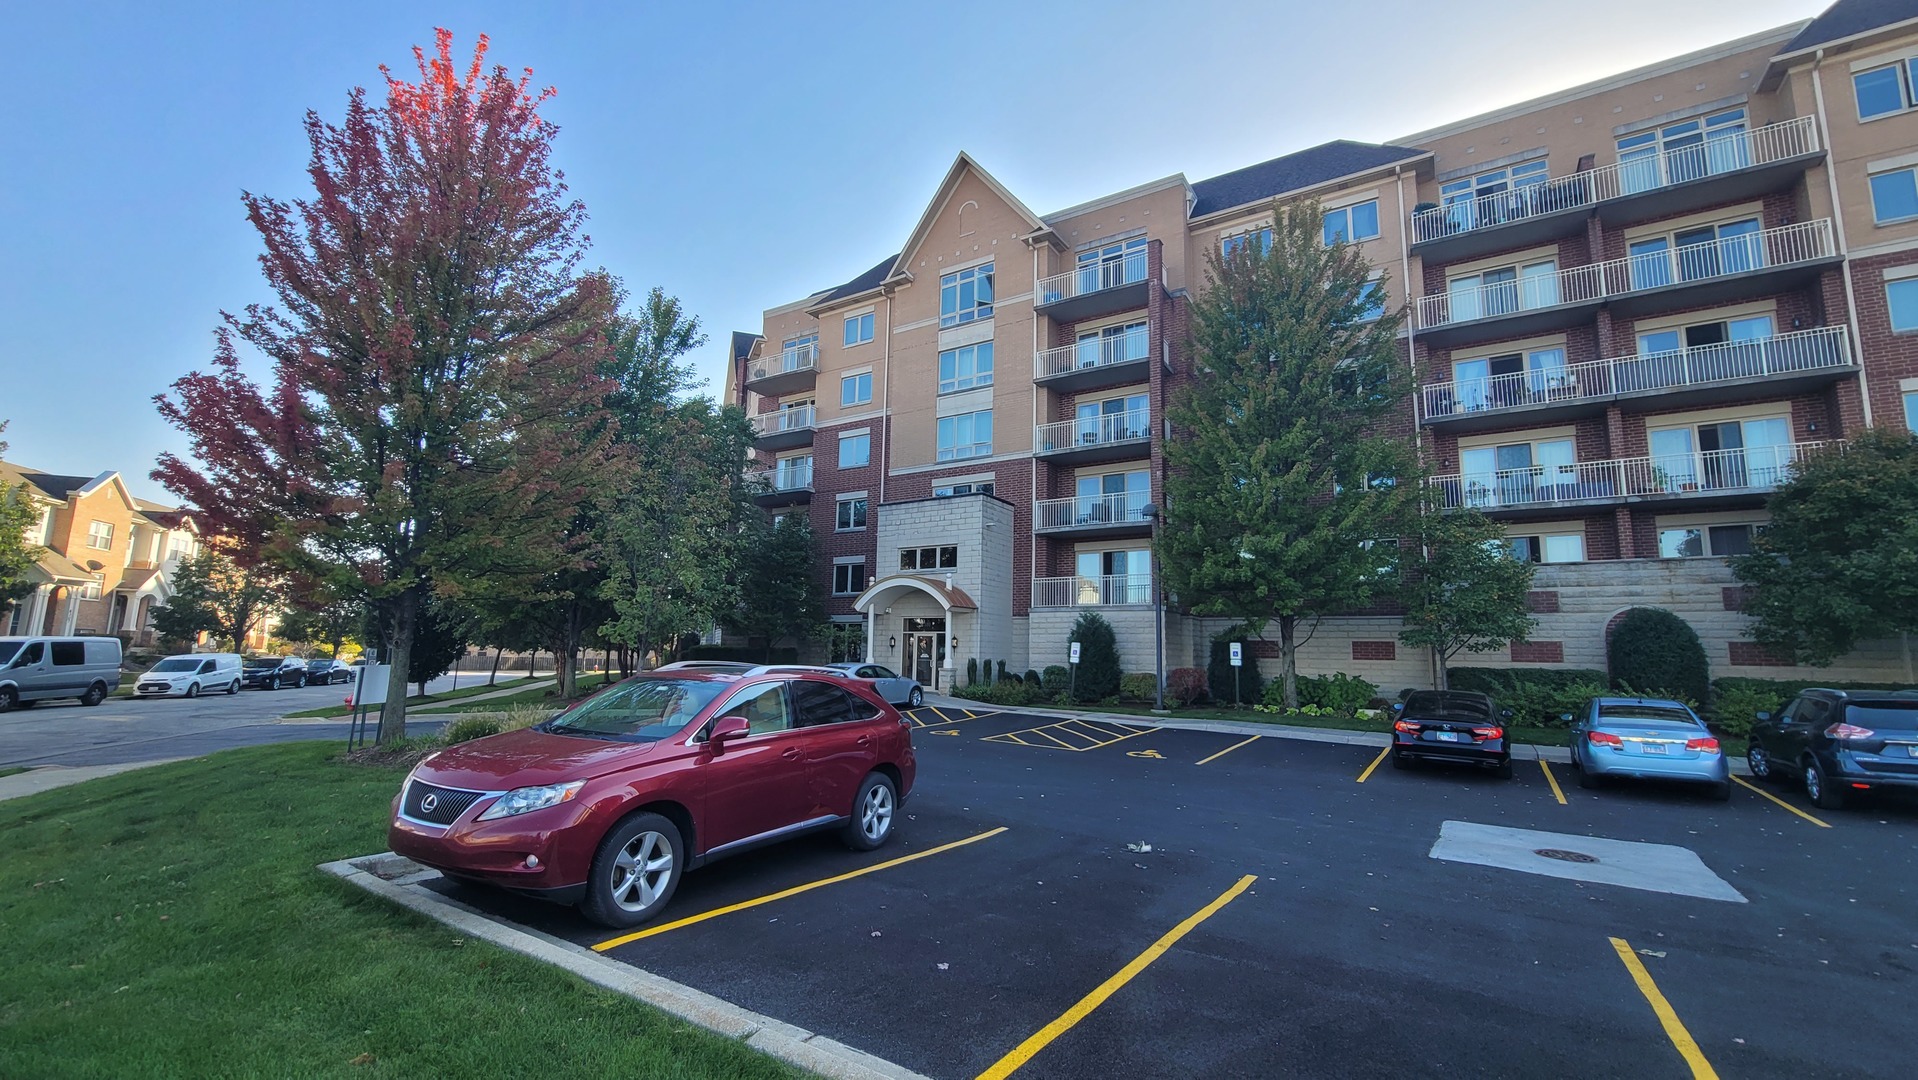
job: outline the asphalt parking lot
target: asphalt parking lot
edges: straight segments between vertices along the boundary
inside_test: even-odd
[[[1814,811],[1799,793],[1739,786],[1728,804],[1676,789],[1632,786],[1582,791],[1567,767],[1521,761],[1515,780],[1434,767],[1392,770],[1373,747],[950,709],[918,713],[919,782],[890,845],[858,855],[824,836],[752,853],[688,875],[664,917],[632,934],[607,933],[565,909],[442,880],[434,885],[495,916],[557,936],[936,1077],[1563,1075],[1652,1077],[1908,1075],[1918,943],[1918,809],[1906,799],[1835,813]],[[1545,874],[1631,878],[1642,889]]]

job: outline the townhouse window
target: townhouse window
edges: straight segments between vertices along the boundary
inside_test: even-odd
[[[943,461],[989,456],[992,452],[992,411],[989,409],[939,418],[936,427],[936,460]]]
[[[863,557],[859,557],[857,561],[835,562],[833,569],[833,595],[840,596],[856,595],[864,591],[866,584],[866,570]]]
[[[1918,391],[1903,393],[1904,416],[1908,431],[1918,434]]]
[[[839,441],[838,458],[838,468],[843,469],[861,468],[870,464],[871,434],[860,434],[841,437]]]
[[[787,339],[782,344],[780,365],[783,371],[801,370],[811,366],[816,362],[819,334],[815,331],[806,334]]]
[[[1632,478],[1633,485],[1655,492],[1672,493],[1775,486],[1787,478],[1797,453],[1787,415],[1649,430],[1648,437],[1650,453],[1646,476]]]
[[[1508,314],[1516,311],[1551,306],[1559,302],[1556,258],[1526,264],[1486,270],[1449,279],[1447,285],[1448,321],[1458,322]]]
[[[900,570],[905,571],[923,571],[953,569],[958,565],[957,546],[932,546],[900,549]]]
[[[874,336],[874,313],[868,312],[848,317],[844,321],[844,346],[850,347],[872,341]]]
[[[1871,176],[1869,181],[1875,224],[1884,224],[1918,218],[1918,169],[1902,169]]]
[[[1574,388],[1564,348],[1558,346],[1455,361],[1453,365],[1453,411],[1468,412],[1515,406],[1565,396]]]
[[[1645,289],[1756,269],[1765,265],[1765,253],[1759,218],[1755,217],[1676,231],[1668,236],[1653,237],[1633,242],[1628,246],[1631,286],[1635,289]]]
[[[939,354],[939,375],[938,392],[943,394],[993,384],[993,342],[982,342],[974,345],[943,351]]]
[[[1664,528],[1659,531],[1660,558],[1725,557],[1752,553],[1754,534],[1763,527],[1762,523],[1735,523],[1731,524]]]
[[[1221,237],[1221,256],[1228,257],[1250,245],[1258,256],[1264,256],[1270,251],[1272,240],[1272,227],[1267,225]]]
[[[100,550],[110,550],[113,545],[113,525],[108,522],[94,520],[89,524],[87,547]]]
[[[941,307],[940,326],[946,327],[964,324],[992,317],[994,298],[994,264],[988,263],[944,275],[941,279]]]
[[[846,531],[863,529],[867,526],[868,499],[864,497],[857,498],[844,498],[837,501],[835,527],[836,531]]]
[[[995,483],[991,481],[983,481],[946,485],[935,487],[933,496],[940,498],[976,493],[992,495],[995,489]]]
[[[1616,142],[1620,167],[1619,180],[1623,194],[1631,194],[1750,166],[1751,153],[1745,109],[1739,108],[1704,117],[1695,117],[1619,138]]]
[[[102,598],[104,574],[96,573],[91,575],[90,579],[82,586],[81,598],[89,600],[97,600]]]
[[[1918,278],[1903,279],[1886,283],[1887,306],[1890,324],[1894,332],[1918,332]]]
[[[1078,291],[1081,294],[1103,290],[1143,281],[1146,276],[1147,254],[1147,238],[1142,236],[1104,245],[1078,253],[1075,260]]]
[[[1917,57],[1853,74],[1854,88],[1859,117],[1862,121],[1903,111],[1918,104],[1918,98],[1914,97],[1914,65],[1918,65]]]
[[[841,380],[841,407],[849,407],[870,403],[873,398],[873,379],[871,371],[843,376]]]
[[[1376,238],[1380,235],[1378,202],[1374,199],[1361,203],[1326,211],[1322,226],[1322,241],[1328,247],[1340,242],[1356,242]]]
[[[1441,203],[1444,208],[1445,232],[1459,232],[1526,216],[1533,199],[1530,189],[1545,183],[1548,179],[1547,162],[1541,159],[1449,182],[1441,186]]]
[[[1508,535],[1504,544],[1511,557],[1520,561],[1535,563],[1560,563],[1585,561],[1583,533],[1566,534]]]

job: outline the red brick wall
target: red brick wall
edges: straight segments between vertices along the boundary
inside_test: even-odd
[[[1769,651],[1755,642],[1745,641],[1728,641],[1729,661],[1730,666],[1794,666],[1789,656]]]
[[[1887,268],[1918,264],[1918,251],[1909,251],[1853,261],[1850,268],[1856,301],[1863,362],[1876,424],[1901,429],[1904,424],[1904,413],[1899,384],[1902,379],[1918,377],[1918,333],[1895,334],[1891,331],[1883,274]]]
[[[1354,640],[1351,644],[1351,655],[1354,660],[1390,661],[1396,659],[1396,642],[1391,640],[1378,641]]]
[[[1522,642],[1515,641],[1510,643],[1510,660],[1515,663],[1563,663],[1563,643],[1559,641],[1544,641]]]

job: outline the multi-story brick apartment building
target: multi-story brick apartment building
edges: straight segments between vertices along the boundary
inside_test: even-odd
[[[1533,639],[1473,662],[1602,667],[1607,626],[1630,606],[1664,606],[1690,621],[1704,638],[1716,674],[1805,675],[1749,642],[1728,563],[1766,520],[1765,498],[1795,462],[1873,424],[1918,427],[1918,4],[1843,0],[1820,16],[1381,145],[1330,142],[1203,181],[1170,176],[1041,216],[962,153],[897,252],[846,283],[767,311],[761,332],[735,334],[728,392],[754,412],[772,512],[805,512],[822,538],[833,618],[867,624],[871,656],[947,686],[968,657],[1005,659],[1015,670],[1062,661],[1077,610],[1097,605],[1117,627],[1127,669],[1154,668],[1149,505],[1160,505],[1168,396],[1194,372],[1184,348],[1186,297],[1205,286],[1204,254],[1253,236],[1270,222],[1274,200],[1319,199],[1327,237],[1354,241],[1379,270],[1391,305],[1409,308],[1402,344],[1419,386],[1404,431],[1418,442],[1447,506],[1476,506],[1507,523],[1515,556],[1538,562]],[[1305,671],[1352,671],[1391,687],[1430,683],[1432,657],[1396,643],[1397,619],[1378,612],[1326,620],[1300,658]],[[1893,641],[1861,648],[1833,676],[1911,678],[1910,649]],[[1215,626],[1172,610],[1164,618],[1168,667],[1198,662]]]

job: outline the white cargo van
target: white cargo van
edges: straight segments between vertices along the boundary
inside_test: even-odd
[[[161,660],[136,680],[134,691],[139,698],[177,696],[193,698],[205,693],[237,694],[241,684],[242,656],[232,653],[201,653],[170,656]]]
[[[17,706],[28,707],[47,699],[76,698],[89,707],[100,704],[120,683],[121,642],[115,637],[0,637],[0,713]]]

